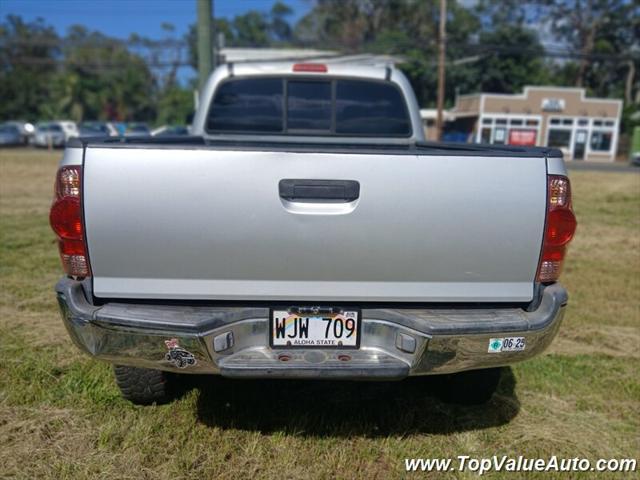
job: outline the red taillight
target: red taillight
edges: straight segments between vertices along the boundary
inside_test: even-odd
[[[562,246],[568,243],[572,238],[577,225],[575,216],[570,209],[556,209],[548,212],[546,233],[545,236],[545,242],[547,246]]]
[[[300,63],[293,65],[293,72],[304,72],[325,73],[328,71],[326,64],[310,63]]]
[[[572,210],[570,184],[567,177],[555,175],[548,175],[547,212],[542,253],[537,275],[537,281],[546,283],[556,281],[561,273],[562,265],[568,244],[573,237],[577,226],[576,218]]]
[[[80,202],[77,198],[67,197],[62,197],[53,202],[50,213],[50,223],[57,236],[61,239],[72,239],[81,240],[83,232],[82,227]]]
[[[90,271],[83,229],[81,199],[81,166],[72,166],[60,168],[57,174],[55,188],[55,195],[50,214],[50,224],[58,239],[59,249],[64,272],[72,276],[85,277],[90,275]]]

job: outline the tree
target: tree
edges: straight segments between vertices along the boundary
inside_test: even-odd
[[[422,106],[435,102],[436,82],[436,45],[439,11],[438,2],[419,0],[360,1],[356,0],[319,0],[311,11],[301,19],[295,27],[295,37],[305,45],[318,45],[350,52],[373,52],[395,55],[405,60],[400,67],[407,75]],[[447,57],[451,61],[468,56],[470,47],[480,28],[480,23],[472,11],[461,6],[455,1],[449,1],[448,8],[447,31],[448,36]],[[447,78],[456,80],[447,82],[446,98],[450,105],[458,88],[468,91],[478,88],[478,82],[465,73],[466,67],[451,64],[447,69]]]
[[[380,1],[338,0],[318,0],[310,12],[299,21],[295,28],[295,34],[303,43],[308,44],[322,45],[331,48],[337,48],[346,52],[360,51],[365,46],[375,40],[377,33],[382,32],[386,26],[393,28],[395,22],[393,20],[400,10],[404,13],[410,2],[403,2],[398,0]]]
[[[188,60],[191,67],[197,70],[197,30],[195,24],[191,24],[183,39],[186,44],[188,52]],[[234,33],[230,22],[223,18],[217,18],[214,22],[214,29],[216,36],[223,35],[225,45],[235,45],[236,42]]]
[[[64,56],[64,69],[60,74],[63,78],[54,84],[58,87],[53,96],[61,105],[62,111],[77,121],[85,119],[136,120],[152,120],[155,116],[155,95],[157,83],[145,59],[133,53],[121,42],[81,26],[71,26],[65,39]],[[81,110],[77,104],[83,105]]]
[[[192,90],[188,88],[183,88],[177,85],[173,85],[165,88],[159,93],[157,107],[157,123],[162,124],[182,124],[186,123],[187,116],[192,113],[194,108]]]
[[[549,78],[548,70],[543,61],[544,49],[540,43],[536,33],[519,26],[502,26],[494,31],[480,33],[479,50],[480,60],[473,65],[471,73],[478,81],[478,91],[501,93],[519,93],[525,85],[534,84],[545,84]]]
[[[23,119],[33,121],[37,120],[51,97],[51,78],[56,72],[56,60],[60,57],[59,38],[54,29],[46,25],[42,19],[31,22],[25,22],[20,17],[9,15],[0,26],[0,99],[0,119]]]
[[[222,18],[214,18],[214,29],[217,35],[221,34],[224,39],[224,45],[231,47],[267,47],[291,44],[294,40],[293,30],[287,19],[293,12],[289,6],[280,1],[276,1],[269,12],[264,12],[256,10],[250,10],[229,20]],[[187,45],[189,62],[193,67],[197,69],[197,53],[196,48],[197,38],[195,25],[190,25],[189,30],[184,39]]]
[[[268,46],[270,42],[269,33],[269,23],[266,15],[254,10],[252,10],[242,15],[236,16],[232,22],[232,26],[234,33],[234,46],[251,47],[263,47]]]
[[[531,1],[523,0],[479,0],[472,8],[475,13],[481,19],[483,27],[483,31],[490,31],[503,26],[525,26],[537,21],[543,16],[542,10],[545,8],[544,2],[547,0],[535,0]]]
[[[549,66],[555,73],[554,83],[561,85],[571,85],[584,87],[597,96],[624,97],[627,103],[634,103],[640,87],[636,73],[640,68],[640,4],[633,0],[480,0],[476,9],[487,31],[498,27],[519,24],[547,32],[547,41],[555,43],[544,53],[559,57]]]
[[[270,19],[270,32],[273,39],[279,42],[288,42],[292,40],[292,29],[286,18],[291,16],[293,12],[289,6],[278,0],[272,7],[269,15]]]
[[[560,39],[567,43],[573,52],[580,56],[575,81],[575,86],[583,86],[590,83],[587,77],[595,72],[588,72],[597,63],[590,57],[596,53],[607,55],[630,53],[633,49],[637,55],[640,40],[638,36],[638,19],[640,15],[640,7],[638,3],[625,0],[547,0],[548,10],[547,17],[551,24],[553,33]],[[597,78],[601,76],[596,73]]]

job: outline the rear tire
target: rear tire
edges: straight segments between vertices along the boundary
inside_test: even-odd
[[[444,376],[441,393],[442,399],[447,402],[463,405],[482,405],[489,401],[497,389],[500,379],[502,368],[492,368],[486,369],[466,371]]]
[[[133,367],[114,365],[114,373],[116,382],[121,392],[122,397],[130,401],[135,404],[143,405],[167,403],[175,397],[177,378],[169,373],[163,371]]]

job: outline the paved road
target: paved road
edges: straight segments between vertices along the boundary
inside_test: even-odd
[[[579,161],[567,161],[566,163],[568,170],[578,170],[601,171],[627,173],[640,173],[640,166],[631,166],[627,163],[616,162],[614,163],[602,163]]]

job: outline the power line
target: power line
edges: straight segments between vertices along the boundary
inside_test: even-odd
[[[141,62],[150,68],[181,67],[191,66],[190,62],[182,61],[147,61],[144,59],[139,59],[139,61],[119,62],[115,61],[93,62],[78,61],[69,59],[64,59],[58,60],[46,58],[30,57],[23,57],[18,59],[11,59],[11,64],[38,66],[76,66],[78,67],[114,69],[133,66]]]
[[[143,47],[148,48],[178,46],[181,47],[188,47],[188,42],[180,39],[167,39],[155,40],[147,39],[142,37],[138,39],[121,39],[109,37],[99,38],[92,38],[90,37],[79,40],[61,39],[36,39],[32,38],[28,39],[14,39],[6,41],[0,41],[0,47],[23,46],[37,46],[63,48],[92,47],[103,47],[109,45],[117,45],[125,47]]]

